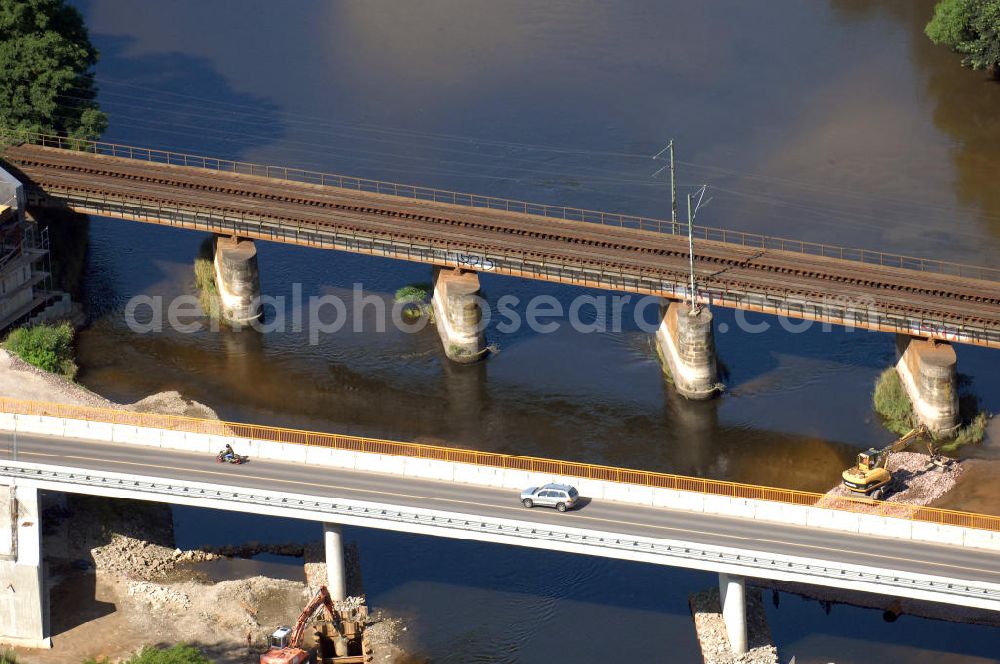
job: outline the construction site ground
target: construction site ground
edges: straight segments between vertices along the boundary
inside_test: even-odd
[[[53,650],[28,650],[18,653],[23,664],[50,664],[107,658],[110,664],[127,658],[143,646],[187,643],[201,649],[208,658],[220,664],[256,664],[271,632],[280,625],[292,625],[313,593],[307,581],[307,571],[326,571],[315,559],[323,550],[317,545],[247,545],[219,550],[182,551],[174,547],[169,507],[158,504],[70,495],[47,500],[44,548],[47,554]],[[213,575],[201,574],[198,567],[236,556],[278,550],[303,557],[307,562],[297,580],[259,576],[219,580],[216,568]],[[402,632],[399,621],[375,610],[370,621],[369,644],[374,646],[374,661],[380,664],[403,662],[406,654],[397,642]],[[360,568],[355,548],[348,559],[348,592],[359,592]]]

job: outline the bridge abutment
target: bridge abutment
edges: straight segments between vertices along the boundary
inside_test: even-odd
[[[957,378],[957,357],[951,344],[896,334],[897,357],[896,370],[913,406],[916,418],[935,434],[947,436],[953,434],[960,424]]]
[[[737,576],[719,573],[719,588],[722,613],[733,654],[737,656],[745,654],[748,650],[746,608],[745,577]]]
[[[713,317],[708,307],[701,307],[693,316],[688,304],[666,299],[661,305],[660,312],[661,320],[656,336],[659,353],[678,392],[688,399],[709,399],[719,390],[717,361],[712,323]]]
[[[434,267],[432,304],[437,330],[444,346],[447,358],[460,363],[471,363],[482,359],[486,353],[485,333],[481,326],[482,314],[479,303],[480,282],[477,273],[455,269],[440,267]]]
[[[327,587],[333,601],[343,601],[347,597],[346,586],[346,574],[342,528],[339,524],[323,523],[324,535],[325,558],[328,578]]]
[[[38,490],[33,487],[0,485],[0,643],[29,648],[51,648],[51,642],[48,633],[48,611],[41,546],[41,513]]]
[[[215,241],[214,264],[215,279],[221,301],[223,317],[232,323],[245,324],[261,317],[260,286],[259,272],[255,242],[249,239],[235,237],[217,236]]]

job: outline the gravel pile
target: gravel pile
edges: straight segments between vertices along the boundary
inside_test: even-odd
[[[953,459],[945,472],[934,466],[928,467],[929,459],[927,455],[913,452],[900,452],[890,455],[887,467],[894,477],[888,494],[882,498],[886,503],[900,503],[900,507],[886,506],[886,513],[892,515],[897,510],[902,517],[909,510],[901,504],[923,506],[928,505],[953,489],[965,470],[964,462]],[[834,507],[838,498],[859,497],[842,485],[838,485],[825,494],[816,505],[820,507]],[[872,505],[871,512],[879,512],[879,507]]]
[[[124,407],[135,412],[183,416],[204,419],[219,419],[217,413],[205,404],[185,398],[177,391],[165,391],[147,397]]]
[[[773,645],[760,590],[756,589],[747,589],[747,619],[749,652],[738,657],[732,652],[724,620],[721,614],[720,594],[717,588],[689,595],[689,603],[694,619],[698,638],[705,664],[778,664],[777,648]]]
[[[133,581],[128,583],[127,590],[127,596],[147,605],[148,609],[152,611],[174,611],[188,609],[191,605],[191,599],[189,595],[175,588],[142,581]]]

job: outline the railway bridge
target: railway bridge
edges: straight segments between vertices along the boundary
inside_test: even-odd
[[[693,227],[695,290],[688,285],[688,225],[643,217],[523,202],[276,166],[268,166],[137,147],[35,135],[4,149],[1,165],[24,184],[28,206],[66,208],[81,213],[210,232],[218,235],[215,257],[217,282],[226,309],[234,320],[245,322],[259,316],[259,279],[254,240],[265,240],[422,262],[435,266],[434,306],[446,352],[455,361],[475,361],[484,354],[477,276],[482,272],[662,297],[658,346],[678,391],[690,398],[708,398],[718,389],[711,307],[721,306],[897,334],[898,369],[922,420],[936,432],[953,430],[958,418],[953,342],[1000,348],[1000,270],[698,226]]]

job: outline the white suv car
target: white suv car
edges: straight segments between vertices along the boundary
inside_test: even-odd
[[[562,513],[574,507],[579,501],[578,491],[573,487],[568,485],[551,483],[538,487],[530,487],[521,492],[521,503],[527,508],[538,506],[554,507]]]

